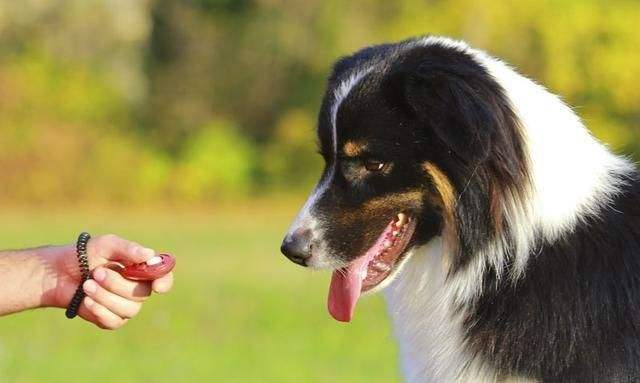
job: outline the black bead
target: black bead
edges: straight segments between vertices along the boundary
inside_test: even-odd
[[[81,285],[80,285],[75,292],[67,309],[65,312],[66,317],[69,319],[73,319],[78,313],[79,308],[85,295]]]
[[[83,231],[78,237],[76,245],[77,256],[82,278],[81,283],[76,290],[71,300],[65,313],[67,318],[71,319],[77,316],[79,308],[85,295],[81,285],[87,280],[90,279],[90,275],[89,264],[87,254],[87,244],[91,237],[89,233]]]

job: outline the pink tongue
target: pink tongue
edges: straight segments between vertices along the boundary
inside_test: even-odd
[[[383,244],[393,229],[394,221],[391,221],[372,247],[362,256],[353,261],[347,267],[333,271],[330,287],[327,305],[330,313],[334,319],[344,322],[350,322],[353,317],[356,304],[361,294],[362,281],[366,275],[367,266],[374,257],[378,253],[384,249]]]
[[[344,322],[350,322],[353,316],[356,304],[360,296],[363,277],[363,273],[366,273],[366,267],[369,261],[369,257],[363,256],[355,261],[345,268],[333,271],[330,287],[328,301],[328,309],[330,313],[336,320]]]

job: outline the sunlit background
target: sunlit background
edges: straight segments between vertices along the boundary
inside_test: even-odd
[[[594,133],[617,152],[640,158],[640,4],[636,1],[477,1],[193,0],[189,1],[79,0],[0,0],[0,207],[0,249],[69,242],[84,228],[96,233],[114,232],[178,256],[176,289],[167,296],[151,301],[138,317],[118,332],[104,333],[80,321],[66,321],[61,310],[30,312],[0,319],[0,382],[133,382],[137,381],[304,382],[390,382],[399,380],[396,350],[380,296],[361,301],[354,323],[346,325],[332,321],[324,310],[329,275],[297,268],[278,254],[280,237],[321,169],[320,157],[315,152],[314,126],[326,76],[334,59],[364,46],[424,34],[441,34],[463,39],[501,58],[560,95],[573,106]]]

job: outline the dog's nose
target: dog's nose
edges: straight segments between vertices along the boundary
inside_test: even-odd
[[[287,234],[282,243],[281,248],[281,252],[288,258],[295,263],[303,266],[307,266],[306,263],[307,259],[311,257],[311,232],[307,229],[299,229],[291,233]]]

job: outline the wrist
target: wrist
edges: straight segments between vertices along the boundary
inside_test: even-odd
[[[42,290],[41,307],[56,307],[63,308],[67,306],[75,288],[70,289],[69,286],[77,286],[81,278],[77,263],[75,248],[72,244],[62,246],[50,246],[39,249],[38,255],[44,266],[44,274],[42,280]]]

